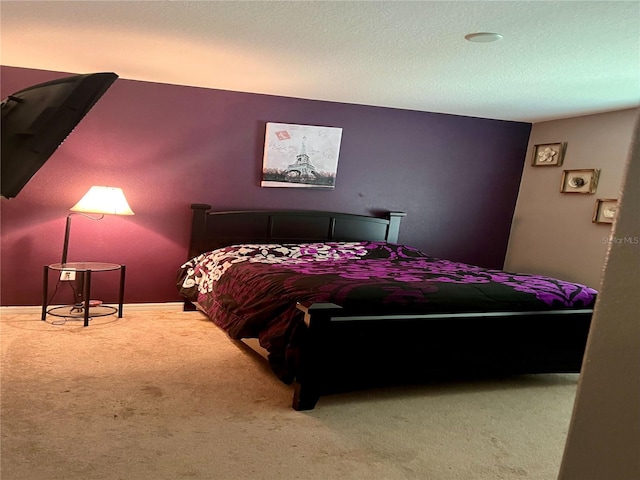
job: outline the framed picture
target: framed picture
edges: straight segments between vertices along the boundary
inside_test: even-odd
[[[564,170],[563,172],[560,191],[564,193],[580,193],[591,194],[595,193],[597,186],[600,170],[598,169],[582,169],[580,170]]]
[[[334,189],[335,185],[342,129],[334,127],[315,126],[267,122],[266,127],[261,187],[284,187]]]
[[[597,199],[595,204],[592,222],[595,223],[609,224],[613,223],[617,213],[618,207],[618,199]]]
[[[561,166],[563,162],[564,156],[566,150],[567,142],[562,143],[555,143],[535,145],[532,160],[532,166]]]

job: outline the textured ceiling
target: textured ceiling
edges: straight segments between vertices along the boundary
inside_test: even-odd
[[[1,34],[1,61],[3,65],[78,73],[115,71],[121,78],[332,101],[531,122],[634,107],[640,104],[640,1],[344,1],[332,2],[112,1],[50,2],[0,1]],[[496,43],[469,43],[463,35],[480,31],[498,32],[505,38]]]

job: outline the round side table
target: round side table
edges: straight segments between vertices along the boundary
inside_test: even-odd
[[[84,327],[88,326],[90,317],[111,315],[117,312],[119,318],[122,318],[126,265],[102,262],[68,262],[66,263],[56,263],[44,266],[43,285],[43,303],[41,320],[45,321],[47,315],[62,317],[84,318]],[[48,282],[50,270],[61,272],[69,271],[74,273],[82,294],[82,302],[71,305],[60,306],[48,308]],[[118,308],[105,305],[91,305],[90,299],[92,275],[97,273],[120,270],[120,276],[118,302]]]

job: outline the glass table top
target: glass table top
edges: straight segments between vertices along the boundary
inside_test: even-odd
[[[63,264],[59,263],[50,264],[48,268],[55,270],[66,270],[87,271],[103,271],[118,270],[122,268],[122,265],[113,263],[101,262],[68,262]]]

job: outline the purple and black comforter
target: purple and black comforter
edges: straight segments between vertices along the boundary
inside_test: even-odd
[[[233,338],[258,338],[262,347],[268,350],[271,368],[287,384],[293,380],[291,355],[295,355],[296,342],[305,326],[295,302],[307,305],[317,302],[331,302],[364,314],[385,311],[400,313],[452,313],[502,311],[509,312],[593,308],[597,292],[589,287],[543,276],[484,269],[479,267],[431,257],[411,247],[381,242],[336,242],[305,244],[234,245],[203,254],[185,263],[179,271],[177,285],[181,295],[197,303],[213,321]]]

